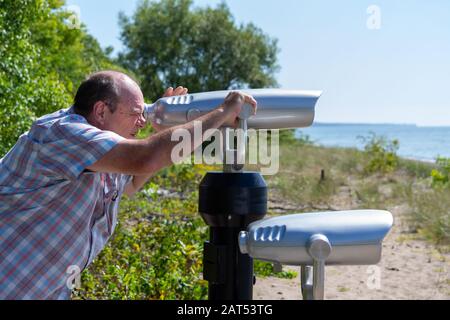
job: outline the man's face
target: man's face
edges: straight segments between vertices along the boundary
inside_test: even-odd
[[[137,85],[129,84],[124,84],[124,88],[121,89],[120,100],[115,110],[112,114],[108,109],[105,116],[105,125],[104,129],[107,130],[112,131],[127,139],[136,139],[136,135],[141,128],[145,127],[146,122],[143,115],[144,109],[144,99],[141,91]]]

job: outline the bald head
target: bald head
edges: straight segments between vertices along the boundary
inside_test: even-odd
[[[125,74],[120,72],[107,70],[109,71],[102,71],[91,74],[80,86],[77,91],[74,101],[74,111],[78,114],[82,115],[87,118],[90,114],[96,102],[103,101],[107,104],[111,112],[114,112],[122,98],[126,99],[131,96],[142,95],[141,91],[138,85],[132,78]]]

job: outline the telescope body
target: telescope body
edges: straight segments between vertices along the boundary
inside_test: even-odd
[[[314,261],[310,250],[311,244],[317,235],[326,238],[330,245],[331,251],[326,259],[325,264],[330,265],[355,265],[376,264],[381,260],[382,241],[392,226],[393,220],[391,213],[387,211],[377,210],[352,210],[344,211],[296,214],[276,217],[254,222],[248,226],[248,230],[240,233],[239,245],[242,253],[247,253],[254,258],[289,265],[312,265]]]
[[[146,118],[161,125],[170,126],[180,125],[193,120],[213,110],[222,104],[226,96],[232,91],[239,91],[253,96],[258,104],[258,109],[256,115],[251,115],[247,121],[247,127],[255,129],[274,129],[297,128],[306,127],[311,125],[314,119],[314,111],[316,103],[322,92],[320,91],[287,90],[281,89],[249,89],[245,90],[236,90],[216,91],[161,98],[154,103],[146,106],[144,112]]]

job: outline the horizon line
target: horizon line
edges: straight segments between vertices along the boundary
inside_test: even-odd
[[[385,125],[400,126],[404,126],[425,127],[450,127],[450,124],[441,124],[433,125],[427,124],[405,123],[399,123],[379,122],[375,123],[361,122],[329,122],[317,121],[312,124],[312,126],[317,125],[361,125],[374,126]]]

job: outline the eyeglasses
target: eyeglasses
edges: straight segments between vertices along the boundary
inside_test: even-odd
[[[136,112],[127,112],[119,111],[120,114],[124,114],[137,119],[139,118],[140,120],[141,116],[145,121],[145,116],[143,111],[142,113]]]
[[[117,111],[118,113],[127,115],[133,118],[138,119],[142,119],[145,123],[145,116],[144,112],[140,113],[141,112],[129,112]],[[111,104],[108,102],[103,102],[107,105],[111,107]]]

